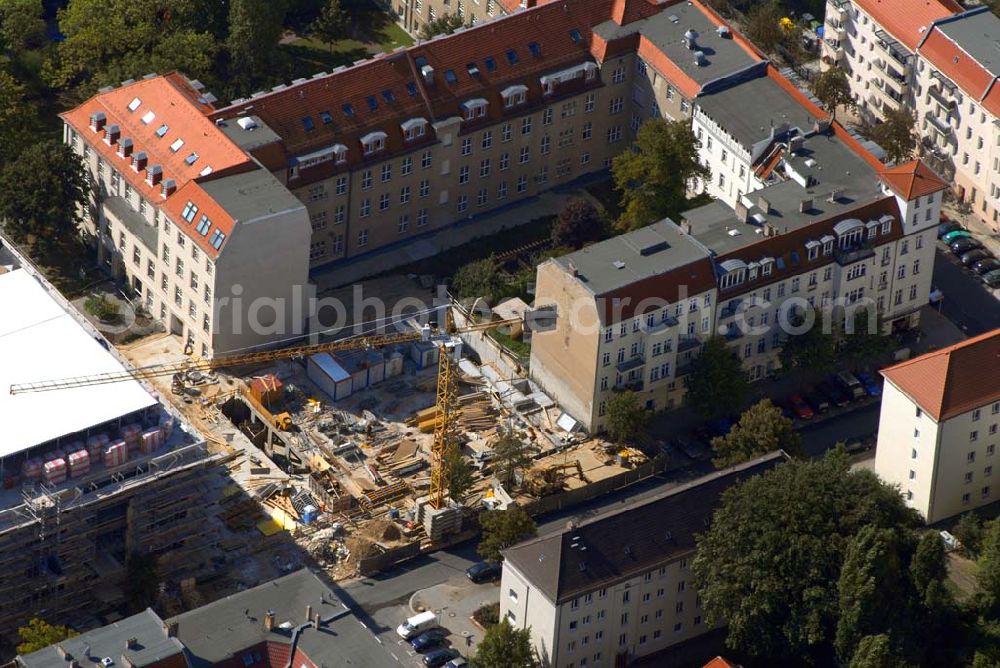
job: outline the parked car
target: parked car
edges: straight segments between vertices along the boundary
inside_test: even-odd
[[[468,668],[470,663],[463,657],[459,656],[445,663],[444,668]]]
[[[961,238],[971,238],[972,234],[966,230],[959,228],[946,233],[940,238],[948,245]]]
[[[501,577],[502,567],[498,564],[490,562],[480,562],[471,566],[466,570],[466,574],[470,581],[476,583],[493,582]]]
[[[814,414],[812,409],[806,402],[800,394],[793,394],[788,397],[788,402],[796,417],[805,420],[813,418]]]
[[[432,611],[425,611],[409,618],[397,628],[398,635],[405,640],[409,640],[426,631],[438,627],[438,619],[437,614]]]
[[[816,413],[825,413],[830,409],[831,404],[827,397],[818,392],[811,392],[804,395],[804,399],[806,400]]]
[[[842,389],[830,380],[824,380],[817,385],[817,390],[829,399],[830,402],[839,407],[847,406],[850,402],[850,396],[845,393]]]
[[[872,438],[863,439],[859,438],[851,438],[845,444],[845,448],[848,453],[854,455],[871,449],[875,444],[874,439]]]
[[[1000,268],[1000,260],[993,257],[989,257],[980,260],[972,264],[971,268],[977,273],[981,275],[985,274]]]
[[[956,255],[961,255],[975,249],[982,247],[982,243],[973,238],[961,238],[949,245],[952,252]]]
[[[680,437],[674,437],[672,441],[673,445],[682,453],[687,457],[695,461],[706,459],[710,456],[711,450],[703,445],[701,446],[686,438]],[[704,439],[708,439],[705,443],[709,443],[712,437],[707,428],[701,428],[704,432]]]
[[[938,224],[937,235],[940,240],[947,234],[954,231],[964,229],[959,223],[952,221],[944,221]]]
[[[996,288],[1000,287],[1000,269],[994,270],[987,273],[981,277],[983,281],[988,287],[992,288]]]
[[[438,668],[442,666],[453,659],[457,658],[461,654],[453,648],[442,648],[430,652],[423,657],[423,664],[429,668]]]
[[[421,653],[439,646],[444,642],[446,635],[441,629],[433,629],[420,634],[409,641],[414,650]]]
[[[853,374],[848,371],[839,371],[834,378],[836,383],[854,400],[864,398],[867,394],[864,388],[858,379]]]
[[[975,249],[963,254],[960,258],[960,260],[964,266],[968,267],[979,261],[992,257],[990,253],[984,249]]]
[[[881,395],[882,389],[876,377],[867,372],[863,372],[856,374],[856,376],[863,386],[867,394],[870,396],[876,397]]]

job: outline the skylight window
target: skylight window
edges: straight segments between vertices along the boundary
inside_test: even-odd
[[[516,50],[510,48],[506,53],[507,59],[511,65],[517,64],[519,59]]]
[[[382,93],[383,98],[386,102],[391,104],[395,102],[395,97],[394,93],[390,90],[383,90]]]
[[[494,72],[496,69],[496,63],[495,59],[491,56],[486,56],[484,59],[484,63],[486,67],[488,72]]]
[[[571,40],[578,43],[582,40],[582,35],[578,29],[572,29],[569,33]]]
[[[199,158],[198,153],[193,152],[185,158],[185,162],[188,166],[192,166]]]
[[[367,96],[366,100],[368,108],[372,111],[375,111],[378,107],[378,102],[375,96]]]
[[[349,118],[353,117],[354,113],[353,106],[349,103],[343,105],[342,109],[344,114]]]
[[[428,63],[426,57],[421,55],[414,58],[414,62],[418,70],[422,68],[422,67]]]
[[[212,173],[213,172],[213,168],[209,165],[202,169],[199,173],[200,176],[206,176]]]
[[[143,123],[147,125],[151,123],[155,118],[155,113],[152,111],[148,111],[141,119]]]
[[[196,231],[203,236],[207,235],[208,232],[211,227],[211,222],[207,215],[202,215],[196,227]]]
[[[331,123],[333,119],[331,114],[327,111],[322,111],[318,114],[323,124],[326,125]]]
[[[170,146],[170,150],[175,153],[180,150],[180,149],[184,144],[184,140],[178,137]]]
[[[210,239],[210,243],[215,250],[219,250],[224,242],[226,237],[226,235],[219,230],[217,228],[213,233]]]
[[[165,136],[169,129],[167,124],[162,124],[156,131],[156,137],[162,138]]]
[[[417,88],[415,82],[407,82],[406,87],[407,91],[410,96],[415,96],[417,93]]]
[[[457,77],[452,69],[447,69],[445,72],[445,77],[446,81],[450,84],[457,84]]]
[[[136,97],[128,104],[128,110],[133,113],[141,104],[141,98]]]
[[[474,63],[468,63],[467,68],[468,72],[471,77],[478,77],[480,73],[478,66]]]
[[[312,131],[315,127],[314,122],[312,118],[308,116],[301,118],[303,126],[306,131]]]
[[[539,44],[536,42],[530,42],[528,45],[529,50],[534,57],[539,58],[541,57],[541,50]]]
[[[182,218],[188,223],[192,222],[194,218],[198,211],[198,206],[189,200],[182,211]]]

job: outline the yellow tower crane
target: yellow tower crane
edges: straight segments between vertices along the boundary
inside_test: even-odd
[[[174,362],[138,367],[122,371],[17,384],[11,384],[10,394],[41,392],[171,376],[192,371],[208,372],[223,368],[256,364],[317,354],[386,346],[394,344],[427,340],[439,333],[426,326],[420,331],[405,332],[346,339],[325,343],[284,348],[252,353],[219,356],[212,358],[188,358]],[[439,419],[434,432],[429,502],[436,509],[443,507],[447,482],[444,467],[444,458],[448,447],[454,438],[454,426],[452,420],[455,410],[457,376],[453,363],[442,344],[439,351],[436,403]],[[468,333],[521,323],[521,318],[489,321],[458,328],[453,328],[449,311],[443,333],[454,334]]]

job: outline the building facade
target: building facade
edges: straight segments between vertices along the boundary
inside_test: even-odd
[[[631,503],[627,509],[610,511],[509,548],[504,555],[500,615],[516,628],[531,628],[531,639],[545,667],[556,668],[627,665],[634,660],[665,652],[671,647],[715,628],[706,622],[690,567],[695,554],[695,535],[709,520],[723,491],[734,483],[767,472],[787,459],[780,451]]]
[[[1000,386],[994,374],[982,373],[982,369],[993,367],[1000,352],[1000,330],[995,330],[944,349],[932,352],[883,370],[886,381],[883,393],[874,471],[886,482],[898,486],[907,504],[919,511],[927,523],[933,523],[997,501],[999,489],[993,479],[1000,436]]]
[[[853,96],[862,115],[870,122],[881,122],[887,109],[903,109],[914,115],[921,136],[920,153],[929,165],[951,182],[957,196],[985,223],[1000,231],[1000,89],[995,85],[1000,73],[995,57],[994,35],[1000,32],[1000,20],[983,6],[966,11],[951,0],[924,2],[908,0],[895,4],[865,0],[830,0],[827,5],[823,57],[824,67],[841,66],[848,73]]]

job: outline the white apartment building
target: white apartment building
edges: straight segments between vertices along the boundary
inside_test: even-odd
[[[636,659],[657,655],[669,666],[669,648],[715,628],[706,622],[690,567],[695,554],[695,535],[706,526],[723,491],[735,483],[769,471],[786,460],[785,454],[779,451],[639,500],[623,509],[612,510],[511,547],[504,552],[500,614],[516,628],[530,628],[533,645],[547,668],[595,668],[625,665]]]
[[[944,349],[932,352],[883,370],[886,381],[883,393],[874,471],[885,481],[898,486],[908,505],[918,510],[930,524],[994,502],[1000,497],[1000,488],[994,478],[1000,434],[1000,381],[995,371],[1000,353],[1000,330],[995,330]]]
[[[958,197],[969,204],[982,221],[1000,232],[1000,88],[996,84],[1000,71],[995,56],[995,36],[1000,33],[1000,20],[983,6],[967,11],[951,0],[900,0],[891,4],[874,0],[831,0],[827,5],[823,62],[825,67],[840,66],[848,72],[853,95],[863,116],[874,123],[882,119],[886,108],[909,110],[916,118],[921,138],[920,150],[922,157],[951,183]]]

